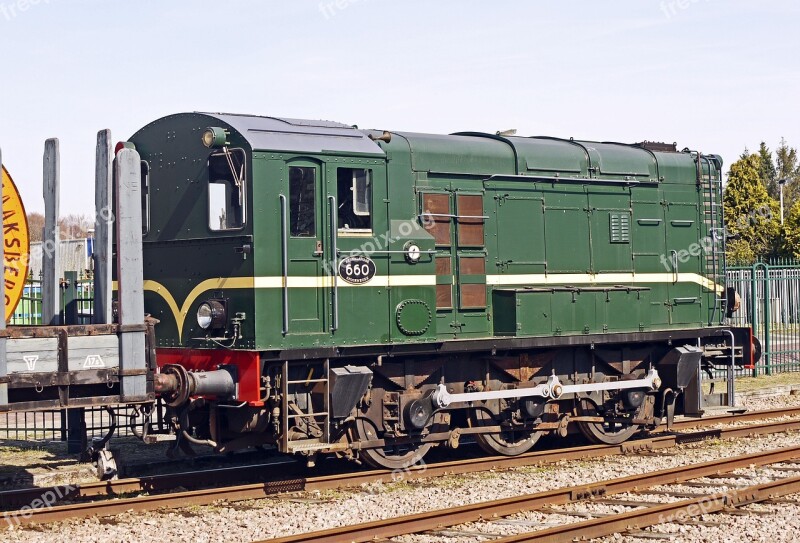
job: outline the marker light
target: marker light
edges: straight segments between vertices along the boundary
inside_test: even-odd
[[[422,254],[420,247],[415,243],[409,241],[404,248],[405,252],[405,256],[408,262],[413,264],[418,263],[420,259]]]
[[[227,142],[228,133],[223,128],[215,127],[210,127],[205,129],[202,135],[202,141],[204,146],[208,148],[217,148],[225,146]]]

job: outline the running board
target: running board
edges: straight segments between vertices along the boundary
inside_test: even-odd
[[[460,403],[502,399],[533,397],[540,397],[548,399],[558,399],[567,394],[636,389],[643,389],[658,390],[661,385],[661,380],[656,369],[650,369],[647,376],[643,379],[573,385],[563,385],[555,375],[549,377],[547,383],[528,388],[511,389],[483,392],[460,393],[456,394],[450,393],[444,384],[440,384],[432,395],[431,399],[435,408],[445,408],[454,403]]]

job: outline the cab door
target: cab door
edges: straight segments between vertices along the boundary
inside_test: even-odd
[[[284,333],[289,335],[328,334],[330,325],[327,311],[330,269],[325,263],[329,260],[326,231],[323,171],[320,164],[306,160],[294,160],[287,163],[284,191],[281,197],[283,220],[283,263],[285,274],[283,287],[284,297]]]
[[[326,251],[332,250],[330,274],[331,288],[329,292],[332,329],[339,342],[357,344],[388,342],[390,326],[389,317],[389,267],[394,248],[386,244],[389,228],[386,206],[387,175],[385,165],[375,159],[350,158],[326,161],[325,210],[330,230]]]
[[[701,260],[699,207],[696,201],[696,193],[690,191],[676,192],[669,195],[665,211],[666,227],[666,247],[669,257],[672,279],[668,304],[671,310],[671,324],[698,324],[702,322],[702,288],[697,279],[702,272]]]

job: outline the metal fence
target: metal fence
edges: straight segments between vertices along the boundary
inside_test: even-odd
[[[65,272],[65,276],[61,283],[61,306],[60,311],[62,322],[69,324],[87,324],[91,322],[93,303],[93,280],[91,276],[81,272]],[[19,303],[9,321],[9,325],[24,326],[42,325],[42,295],[41,276],[37,277],[32,274],[28,278]]]
[[[727,273],[728,286],[735,288],[741,299],[741,306],[731,321],[733,325],[752,325],[756,337],[760,339],[763,350],[762,358],[752,371],[753,376],[784,372],[800,372],[800,262],[784,260],[768,263],[760,262],[748,267],[730,268]]]
[[[35,278],[32,274],[26,282],[21,299],[9,322],[12,325],[41,325],[42,305],[41,279]]]
[[[47,410],[38,412],[6,413],[0,414],[0,440],[29,441],[67,441],[69,432],[69,419],[66,410]],[[111,428],[112,419],[104,407],[84,408],[84,420],[89,441],[94,437],[104,436]],[[114,406],[117,426],[114,433],[114,437],[124,437],[134,435],[130,425],[130,418],[134,411],[134,407],[124,406]],[[150,426],[152,431],[162,431],[164,424],[164,406],[159,402],[151,419]],[[141,414],[136,420],[136,426],[137,432],[141,432],[143,421]]]

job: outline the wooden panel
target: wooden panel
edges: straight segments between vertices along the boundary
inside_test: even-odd
[[[436,257],[436,275],[452,275],[452,268],[451,259],[450,255],[445,257]]]
[[[485,275],[485,257],[463,257],[459,257],[459,273],[462,275]]]
[[[49,373],[58,371],[58,340],[54,338],[28,338],[24,339],[7,339],[8,374],[25,373]]]
[[[434,236],[437,246],[448,247],[451,245],[451,240],[450,229],[451,221],[450,217],[444,216],[433,216],[431,217],[426,217],[424,222],[426,230]],[[440,215],[448,215],[451,213],[450,208],[450,198],[448,194],[437,194],[423,193],[422,210],[423,214]]]
[[[89,336],[68,338],[68,365],[69,371],[95,370],[119,366],[119,339],[115,336]]]
[[[475,308],[485,308],[487,304],[486,285],[482,284],[461,284],[460,287],[461,294],[460,301],[462,309]]]
[[[450,309],[453,307],[452,298],[452,285],[448,284],[444,285],[439,284],[441,285],[437,285],[436,292],[437,299],[436,303],[437,309]]]
[[[483,195],[458,195],[458,213],[459,217],[480,217],[478,218],[458,218],[458,240],[459,246],[472,247],[480,247],[484,246],[484,219],[480,218],[484,216],[483,203]]]

